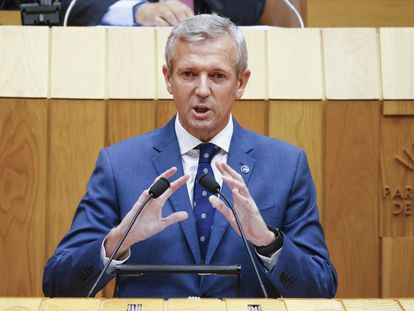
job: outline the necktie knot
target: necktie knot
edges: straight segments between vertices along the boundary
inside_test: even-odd
[[[214,156],[218,150],[218,147],[215,145],[211,143],[205,143],[198,145],[199,151],[200,149],[199,163],[211,163],[211,161]]]

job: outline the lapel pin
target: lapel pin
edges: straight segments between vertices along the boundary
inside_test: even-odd
[[[241,166],[241,172],[245,174],[249,173],[250,170],[248,166],[244,164],[244,165]]]

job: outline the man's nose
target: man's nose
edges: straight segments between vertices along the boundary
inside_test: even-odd
[[[195,90],[195,94],[200,97],[204,98],[209,96],[211,92],[210,91],[210,87],[207,75],[200,75],[198,80],[197,85]]]

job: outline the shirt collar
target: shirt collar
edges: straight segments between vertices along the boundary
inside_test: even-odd
[[[193,149],[203,142],[199,139],[191,134],[185,129],[184,129],[179,120],[178,112],[175,121],[175,129],[181,155],[185,154]],[[227,153],[228,153],[233,132],[233,124],[232,115],[230,115],[228,122],[224,129],[218,133],[215,137],[212,138],[209,142],[214,144]]]

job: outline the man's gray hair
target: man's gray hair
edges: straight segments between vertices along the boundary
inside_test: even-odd
[[[175,44],[178,40],[183,40],[189,42],[194,42],[209,39],[216,39],[227,34],[234,40],[236,48],[235,63],[236,61],[236,70],[238,77],[247,67],[248,55],[245,41],[243,35],[235,24],[228,19],[214,14],[201,14],[185,20],[174,27],[169,35],[166,46],[165,55],[167,65],[171,74],[173,71],[173,67],[172,63]]]

